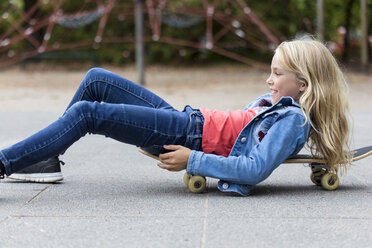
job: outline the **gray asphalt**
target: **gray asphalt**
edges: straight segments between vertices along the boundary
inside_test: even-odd
[[[216,188],[217,181],[213,179],[208,180],[208,191],[202,194],[191,194],[184,185],[182,179],[184,173],[171,173],[157,168],[156,161],[141,154],[135,148],[101,136],[87,135],[69,149],[61,158],[67,164],[62,168],[65,179],[61,183],[49,184],[21,183],[7,179],[0,181],[0,247],[212,247],[372,247],[372,156],[357,162],[341,180],[339,188],[332,192],[323,190],[312,184],[309,178],[310,169],[304,165],[290,164],[281,166],[264,182],[256,186],[250,197],[240,197],[219,192]],[[56,112],[2,112],[0,126],[0,146],[4,147],[33,133],[58,117]],[[372,111],[358,111],[354,113],[355,121],[354,147],[372,145]]]

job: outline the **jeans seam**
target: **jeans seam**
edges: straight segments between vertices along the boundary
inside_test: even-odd
[[[86,118],[94,118],[98,120],[102,120],[111,122],[118,123],[126,125],[151,131],[155,134],[159,134],[163,136],[174,137],[178,138],[184,136],[184,134],[179,134],[175,133],[170,134],[166,132],[158,131],[160,130],[155,130],[152,128],[146,126],[135,124],[137,123],[126,120],[119,120],[103,118],[99,116],[95,115],[91,115],[90,113],[86,113],[84,116],[83,114],[79,121]]]
[[[89,113],[84,114],[88,116],[85,117],[95,118],[98,120],[102,120],[107,121],[114,122],[126,125],[151,131],[155,134],[159,134],[165,136],[171,137],[175,137],[177,138],[185,136],[185,134],[181,133],[174,133],[164,132],[160,130],[154,129],[150,127],[144,125],[140,125],[135,122],[127,120],[123,120],[109,119],[101,117],[98,115],[92,115]],[[190,124],[189,122],[188,126]]]
[[[64,135],[71,130],[77,125],[78,125],[78,123],[82,121],[85,117],[83,115],[83,118],[79,118],[79,120],[77,121],[67,129],[64,129],[63,132],[59,133],[59,136],[55,139],[54,139],[50,142],[49,142],[43,146],[39,148],[33,150],[22,155],[25,156],[26,156],[37,151],[41,149],[43,149],[47,146],[48,146],[53,143],[54,143],[58,140]]]
[[[114,83],[116,82],[111,82],[105,79],[94,79],[92,80],[88,80],[88,81],[85,85],[84,83],[84,88],[79,96],[78,101],[81,101],[83,96],[86,92],[88,87],[92,84],[98,82],[103,82],[110,85],[118,88],[128,93],[145,102],[154,108],[156,108],[157,107],[145,98],[134,93],[116,84]]]
[[[103,118],[102,118],[95,116],[89,116],[87,117],[94,118],[95,118],[99,120],[103,120],[107,121],[114,122],[127,125],[138,128],[144,129],[150,131],[151,131],[155,134],[159,134],[164,136],[175,137],[181,137],[185,135],[183,134],[171,134],[157,130],[152,129],[154,128],[149,128],[149,127],[136,124],[136,123],[124,120],[110,120]]]

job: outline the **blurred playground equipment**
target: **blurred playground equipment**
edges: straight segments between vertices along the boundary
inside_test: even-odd
[[[131,16],[141,14],[136,11],[136,4],[143,4],[144,8],[140,10],[147,16],[147,20],[151,30],[151,34],[138,38],[145,42],[149,41],[165,43],[198,49],[204,49],[256,67],[266,67],[266,65],[232,51],[228,47],[235,46],[258,48],[264,50],[272,50],[280,41],[278,37],[285,38],[281,33],[269,26],[242,0],[212,1],[202,0],[201,8],[187,3],[190,1],[180,1],[176,4],[166,0],[126,1],[104,0],[85,1],[74,13],[65,14],[62,5],[63,1],[55,0],[37,1],[26,10],[14,1],[9,1],[1,6],[0,28],[6,26],[0,33],[0,68],[6,66],[17,63],[30,58],[57,51],[76,50],[85,47],[92,47],[98,49],[101,43],[132,43],[136,41],[135,35],[109,34],[104,32],[108,24],[109,17],[124,22]],[[162,26],[166,25],[175,28],[185,29],[201,23],[205,24],[205,35],[198,40],[184,40],[162,34]],[[69,30],[83,27],[89,25],[94,25],[95,38],[90,40],[66,41]],[[44,4],[52,5],[48,14],[41,17],[35,17],[35,12]],[[18,55],[14,47],[21,41],[26,41],[30,44],[27,50]],[[235,42],[227,44],[222,41],[225,34],[233,32],[237,38]],[[53,32],[57,25],[65,29],[64,34],[59,37],[53,37]],[[94,3],[95,8],[86,9],[88,1],[91,7]],[[36,33],[41,33],[41,40],[36,37]]]

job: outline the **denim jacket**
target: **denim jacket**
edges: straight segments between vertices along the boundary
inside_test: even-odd
[[[205,153],[193,150],[190,155],[187,167],[187,173],[194,175],[198,175],[220,179],[218,185],[218,189],[223,192],[235,192],[243,196],[248,196],[253,186],[263,181],[285,160],[289,157],[296,155],[303,147],[306,142],[310,128],[309,122],[305,123],[305,118],[300,108],[299,104],[289,97],[282,97],[278,102],[273,105],[271,104],[270,95],[267,94],[260,97],[246,106],[245,110],[252,108],[264,106],[270,106],[268,108],[254,117],[241,131],[228,157]]]

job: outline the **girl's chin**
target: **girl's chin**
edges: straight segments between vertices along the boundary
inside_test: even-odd
[[[279,100],[276,95],[271,95],[271,103],[274,104]]]

